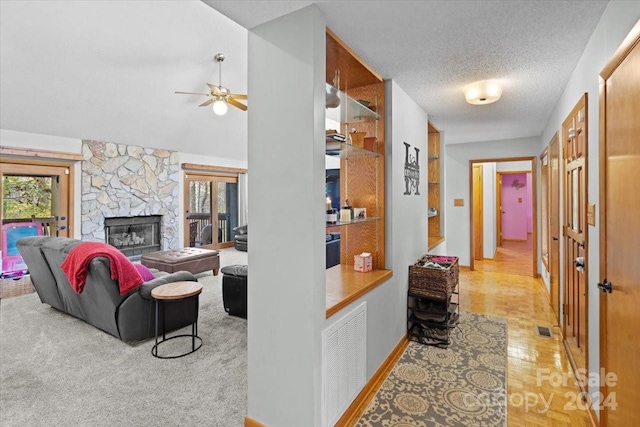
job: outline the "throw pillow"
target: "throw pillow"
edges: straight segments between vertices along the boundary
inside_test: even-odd
[[[135,267],[142,278],[145,282],[149,281],[155,278],[153,274],[149,269],[149,268],[141,264],[134,264]]]

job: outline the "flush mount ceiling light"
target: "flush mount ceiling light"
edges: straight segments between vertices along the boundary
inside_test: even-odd
[[[499,100],[502,93],[502,86],[499,82],[492,80],[485,80],[472,83],[464,87],[464,94],[467,102],[474,105],[490,104]]]

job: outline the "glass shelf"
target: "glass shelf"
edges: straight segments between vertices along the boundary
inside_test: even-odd
[[[441,157],[433,155],[429,155],[428,158],[428,160],[437,160]]]
[[[340,104],[338,107],[326,109],[326,117],[340,123],[353,123],[368,120],[376,120],[380,118],[379,114],[350,97],[343,92],[337,89],[326,82],[326,90],[328,94],[331,91],[337,91],[338,96],[340,99]]]
[[[341,222],[339,221],[335,223],[326,223],[326,228],[334,227],[347,226],[362,223],[370,222],[375,221],[380,219],[380,217],[368,217],[364,219],[359,219],[353,220],[349,222]]]
[[[437,182],[428,182],[429,185],[438,185],[441,183]]]
[[[329,156],[344,158],[369,157],[378,157],[381,155],[379,153],[372,151],[343,142],[342,142],[328,138],[326,140],[326,150],[325,154]]]

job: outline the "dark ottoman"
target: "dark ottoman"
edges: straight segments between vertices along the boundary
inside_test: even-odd
[[[218,274],[220,266],[219,261],[219,253],[215,250],[188,247],[181,249],[148,253],[141,256],[141,263],[149,268],[153,268],[170,273],[181,271],[188,271],[194,274],[200,273],[208,270],[212,270],[214,275]]]
[[[232,265],[226,266],[221,269],[223,276],[222,289],[223,303],[225,310],[228,314],[240,317],[247,318],[247,278],[248,266],[244,265]]]

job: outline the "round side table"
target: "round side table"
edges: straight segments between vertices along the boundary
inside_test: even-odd
[[[187,281],[164,284],[157,287],[152,290],[151,295],[156,301],[155,323],[155,344],[152,348],[151,352],[154,357],[165,359],[170,359],[182,357],[197,351],[202,345],[202,340],[197,334],[197,326],[199,294],[202,292],[203,286],[197,282]],[[192,326],[191,334],[181,334],[166,338],[165,325],[164,304],[168,302],[187,299],[193,298],[194,321],[191,326]],[[191,337],[191,350],[181,354],[173,356],[158,356],[158,346],[164,342],[181,337]],[[162,340],[159,341],[158,337],[159,325],[162,321]],[[200,342],[196,348],[196,340]]]

